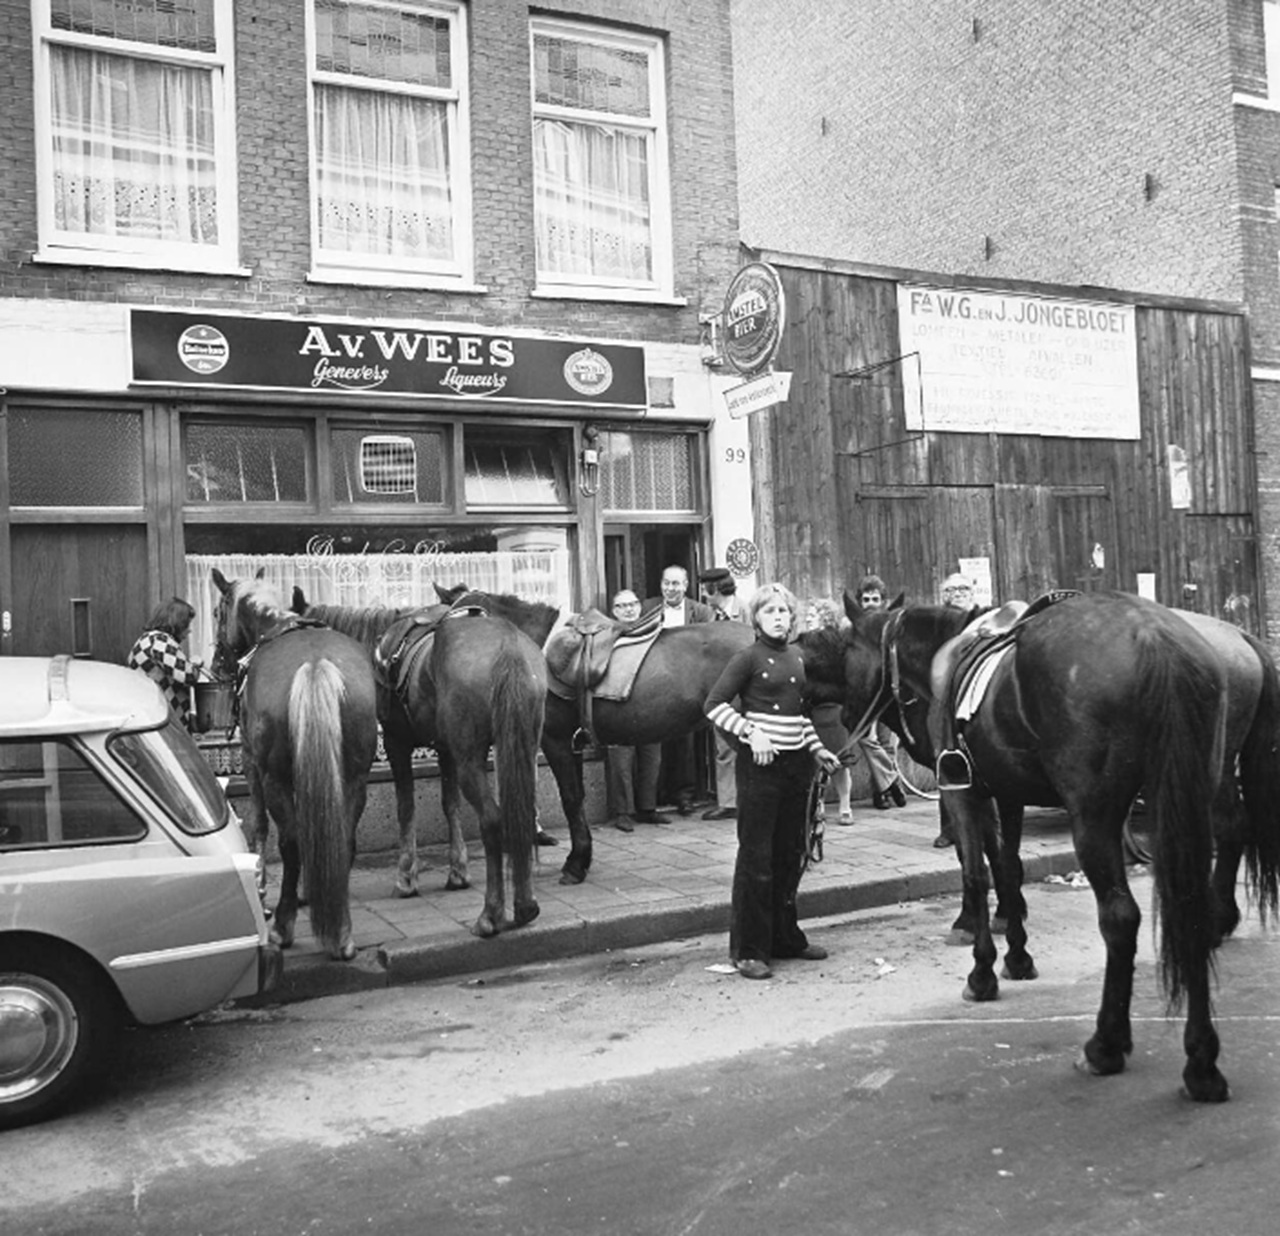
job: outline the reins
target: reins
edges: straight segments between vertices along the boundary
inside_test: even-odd
[[[849,732],[849,738],[836,754],[842,761],[871,729],[890,704],[902,705],[899,695],[900,675],[898,670],[896,646],[891,636],[900,625],[904,611],[898,610],[890,618],[881,633],[881,679],[878,689],[856,725]]]

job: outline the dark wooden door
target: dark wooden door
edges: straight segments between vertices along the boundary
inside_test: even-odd
[[[50,655],[66,653],[122,663],[159,599],[150,595],[146,528],[141,525],[82,524],[78,525],[13,525],[10,529],[12,604],[12,630],[7,650],[14,655]]]

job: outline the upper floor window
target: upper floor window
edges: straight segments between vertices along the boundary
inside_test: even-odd
[[[413,0],[312,0],[311,74],[312,112],[311,154],[314,274],[318,277],[379,284],[468,284],[472,281],[471,203],[467,106],[465,9],[461,5]]]
[[[534,179],[537,275],[539,290],[602,296],[671,296],[670,223],[663,46],[656,38],[547,19],[532,20]]]
[[[233,117],[231,0],[35,0],[37,145],[40,257],[44,260],[182,270],[227,271],[235,268],[237,227]]]

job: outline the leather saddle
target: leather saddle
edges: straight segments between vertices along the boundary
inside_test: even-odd
[[[620,639],[628,643],[642,642],[651,635],[655,637],[662,628],[662,615],[660,608],[629,623],[618,622],[594,608],[570,617],[565,626],[548,641],[545,651],[549,672],[560,682],[577,693],[591,690],[599,685],[606,676],[614,650]]]
[[[408,689],[417,666],[431,651],[435,634],[445,620],[457,617],[482,616],[489,612],[481,593],[466,593],[450,604],[439,604],[425,607],[397,620],[385,632],[374,653],[375,678],[380,685],[389,689],[407,706]]]

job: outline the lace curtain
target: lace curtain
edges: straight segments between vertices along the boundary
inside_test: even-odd
[[[315,99],[318,190],[319,245],[323,251],[451,262],[454,252],[446,103],[371,91],[317,85]]]
[[[645,134],[593,124],[575,124],[558,120],[534,119],[536,251],[538,272],[545,275],[584,276],[630,282],[650,282],[653,276],[649,193],[648,140]]]
[[[434,583],[450,588],[460,583],[492,593],[507,593],[559,607],[562,622],[571,610],[570,552],[558,549],[541,551],[519,551],[358,554],[321,553],[302,555],[272,554],[187,555],[186,562],[186,590],[183,596],[197,609],[189,640],[190,651],[208,664],[212,661],[218,592],[210,574],[215,567],[229,580],[253,578],[261,568],[287,608],[291,603],[294,586],[300,586],[308,602],[356,606],[414,607],[439,603]]]
[[[55,224],[60,230],[76,234],[211,245],[218,243],[217,197],[212,72],[72,48],[59,47],[51,55],[52,77],[53,171]]]

